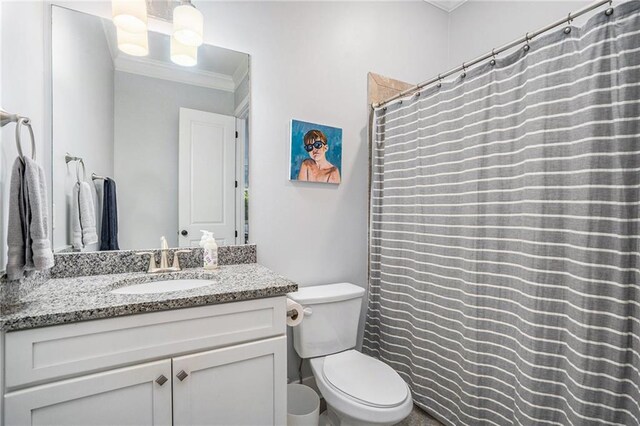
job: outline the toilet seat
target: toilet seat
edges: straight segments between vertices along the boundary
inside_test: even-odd
[[[354,350],[350,350],[325,357],[322,374],[328,384],[332,386],[334,390],[349,397],[366,406],[378,408],[389,408],[396,407],[404,403],[407,399],[409,392],[406,384],[398,374],[385,363]]]

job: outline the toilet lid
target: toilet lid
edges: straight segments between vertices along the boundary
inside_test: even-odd
[[[327,380],[336,388],[342,392],[368,405],[382,407],[397,406],[406,400],[408,393],[407,386],[400,376],[389,366],[378,360],[360,353],[354,350],[348,351],[328,356],[324,360],[323,374]]]

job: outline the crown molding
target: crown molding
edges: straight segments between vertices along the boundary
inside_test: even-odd
[[[235,91],[236,85],[232,77],[228,75],[194,69],[181,69],[157,60],[146,58],[140,58],[118,55],[114,60],[115,70],[135,74],[181,83],[231,92]]]
[[[466,2],[468,0],[424,0],[427,2],[447,12],[451,12]]]

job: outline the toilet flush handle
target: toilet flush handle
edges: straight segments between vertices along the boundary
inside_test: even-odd
[[[303,310],[304,315],[307,316],[311,316],[313,311],[312,310],[310,307],[304,307]]]

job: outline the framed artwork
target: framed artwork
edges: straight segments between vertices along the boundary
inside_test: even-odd
[[[291,145],[290,168],[290,180],[337,184],[341,183],[342,149],[342,129],[293,119],[291,123],[290,141]]]

